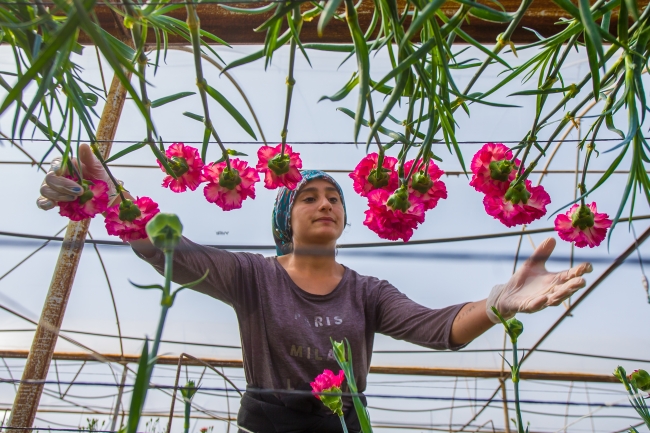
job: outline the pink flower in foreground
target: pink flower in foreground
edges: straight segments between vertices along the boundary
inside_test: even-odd
[[[429,164],[428,173],[424,174],[424,164],[420,160],[418,166],[414,171],[409,184],[409,197],[414,197],[424,205],[425,211],[430,210],[436,207],[439,200],[448,198],[445,183],[439,180],[444,173],[432,160]],[[405,162],[404,169],[405,174],[409,173],[415,160]]]
[[[171,175],[167,175],[163,180],[162,187],[169,188],[176,193],[185,192],[188,188],[192,191],[196,190],[201,183],[205,180],[202,175],[202,169],[204,165],[197,149],[189,146],[185,146],[184,143],[172,143],[165,153],[169,160],[169,164],[176,175],[178,179],[174,179]],[[161,169],[166,171],[160,161],[157,161]]]
[[[378,153],[372,153],[365,156],[358,164],[355,169],[349,176],[353,181],[353,187],[356,192],[363,197],[367,197],[370,191],[381,188],[391,192],[396,190],[400,184],[396,167],[398,161],[395,157],[384,156],[382,167],[384,170],[379,174],[377,170],[378,162]]]
[[[312,388],[312,392],[316,398],[317,398],[334,413],[338,415],[342,418],[343,417],[341,393],[341,386],[345,376],[344,371],[340,370],[338,375],[336,375],[330,370],[325,369],[321,375],[318,375],[310,384]],[[319,393],[328,393],[324,395],[320,395]]]
[[[388,205],[388,200],[392,197],[391,193],[383,189],[377,189],[372,191],[368,195],[368,201],[369,209],[365,211],[366,217],[363,224],[373,231],[378,234],[380,238],[391,240],[403,239],[405,243],[412,237],[414,229],[420,224],[424,222],[424,213],[425,211],[423,203],[409,196],[408,209],[404,212],[400,210],[395,210]]]
[[[67,202],[59,201],[59,214],[68,218],[73,221],[80,221],[88,218],[92,218],[99,213],[106,211],[109,202],[108,193],[109,187],[104,181],[98,180],[86,181],[85,179],[82,183],[85,190],[83,194],[74,201]]]
[[[254,168],[248,167],[248,163],[239,159],[230,159],[231,171],[227,172],[227,165],[225,161],[218,163],[209,164],[204,167],[203,173],[208,183],[204,188],[204,194],[208,202],[214,203],[225,211],[242,208],[242,201],[248,198],[255,199],[255,183],[260,180],[259,175]]]
[[[145,229],[146,225],[154,216],[160,212],[158,204],[148,197],[139,197],[132,201],[124,202],[108,209],[105,219],[105,224],[108,235],[118,236],[121,240],[125,242],[147,238],[147,234]]]
[[[299,152],[293,152],[290,145],[285,144],[284,157],[280,157],[282,145],[278,143],[277,147],[263,146],[258,150],[258,162],[256,168],[258,171],[265,174],[264,182],[266,189],[275,189],[281,186],[284,186],[291,190],[295,189],[302,176],[299,170],[303,167]]]
[[[504,195],[510,184],[515,178],[518,166],[522,163],[517,158],[514,165],[509,163],[512,158],[512,152],[508,147],[500,143],[486,143],[474,156],[471,163],[471,170],[473,174],[470,184],[478,191],[486,194],[495,195]]]
[[[315,394],[325,392],[335,387],[340,389],[344,379],[345,379],[345,375],[343,370],[339,371],[338,375],[334,374],[331,370],[325,369],[322,374],[318,375],[310,384],[313,392],[318,399],[322,397]]]
[[[596,203],[592,202],[591,204],[584,206],[578,204],[574,204],[567,213],[558,215],[555,220],[555,228],[560,238],[568,242],[575,242],[575,246],[581,248],[588,246],[592,248],[599,245],[605,239],[608,228],[612,226],[612,222],[605,213],[598,213]]]
[[[540,218],[546,214],[546,207],[551,201],[550,197],[542,186],[532,186],[531,181],[525,181],[525,185],[526,189],[530,195],[526,203],[520,202],[515,204],[511,201],[506,199],[505,195],[485,195],[483,202],[486,212],[493,217],[508,227],[524,224],[528,224]]]

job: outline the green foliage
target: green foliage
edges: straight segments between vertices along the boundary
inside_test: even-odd
[[[613,375],[618,378],[628,392],[628,398],[631,404],[648,428],[650,428],[650,411],[647,405],[646,400],[641,393],[643,391],[647,392],[650,388],[650,377],[645,370],[636,370],[628,376],[625,370],[622,366],[618,366]]]

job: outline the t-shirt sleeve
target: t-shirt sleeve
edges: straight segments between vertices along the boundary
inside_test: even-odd
[[[378,281],[379,287],[376,309],[376,316],[377,332],[401,340],[429,348],[439,350],[451,349],[458,350],[467,344],[453,346],[450,342],[451,332],[453,322],[460,309],[466,304],[459,304],[440,309],[431,309],[415,302],[386,281]]]
[[[174,251],[172,279],[176,284],[186,284],[198,280],[208,271],[206,279],[192,289],[220,300],[232,306],[238,305],[245,295],[244,288],[249,286],[245,280],[247,273],[249,276],[252,267],[251,254],[243,253],[235,253],[197,244],[184,237]],[[134,250],[137,256],[152,265],[157,272],[163,275],[164,271],[164,254],[160,249],[151,257],[146,257]]]

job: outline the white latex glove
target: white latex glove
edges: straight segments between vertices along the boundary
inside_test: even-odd
[[[518,269],[507,283],[495,286],[490,293],[487,299],[487,315],[494,324],[501,322],[491,310],[494,305],[500,313],[506,320],[512,318],[517,312],[531,313],[541,310],[549,306],[556,306],[580,289],[584,287],[586,283],[582,275],[592,271],[592,265],[588,263],[583,263],[570,269],[559,272],[548,272],[545,267],[545,263],[553,251],[557,242],[552,238],[548,238],[540,245],[536,249],[530,258]]]
[[[73,201],[83,193],[83,189],[78,183],[62,176],[68,172],[66,168],[61,166],[61,156],[53,159],[49,170],[41,186],[40,191],[41,196],[37,200],[37,206],[43,210],[49,210],[55,207],[59,201]],[[116,190],[114,185],[98,159],[94,156],[88,144],[82,144],[79,148],[78,159],[81,163],[82,172],[85,179],[92,180],[101,180],[107,183],[109,190],[109,199],[116,197]],[[77,160],[73,158],[73,164],[78,165]]]

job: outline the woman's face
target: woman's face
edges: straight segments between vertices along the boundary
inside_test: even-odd
[[[343,232],[345,220],[345,213],[339,192],[330,182],[322,179],[315,179],[307,183],[301,188],[296,197],[291,213],[291,224],[294,245],[332,244],[334,245]]]

